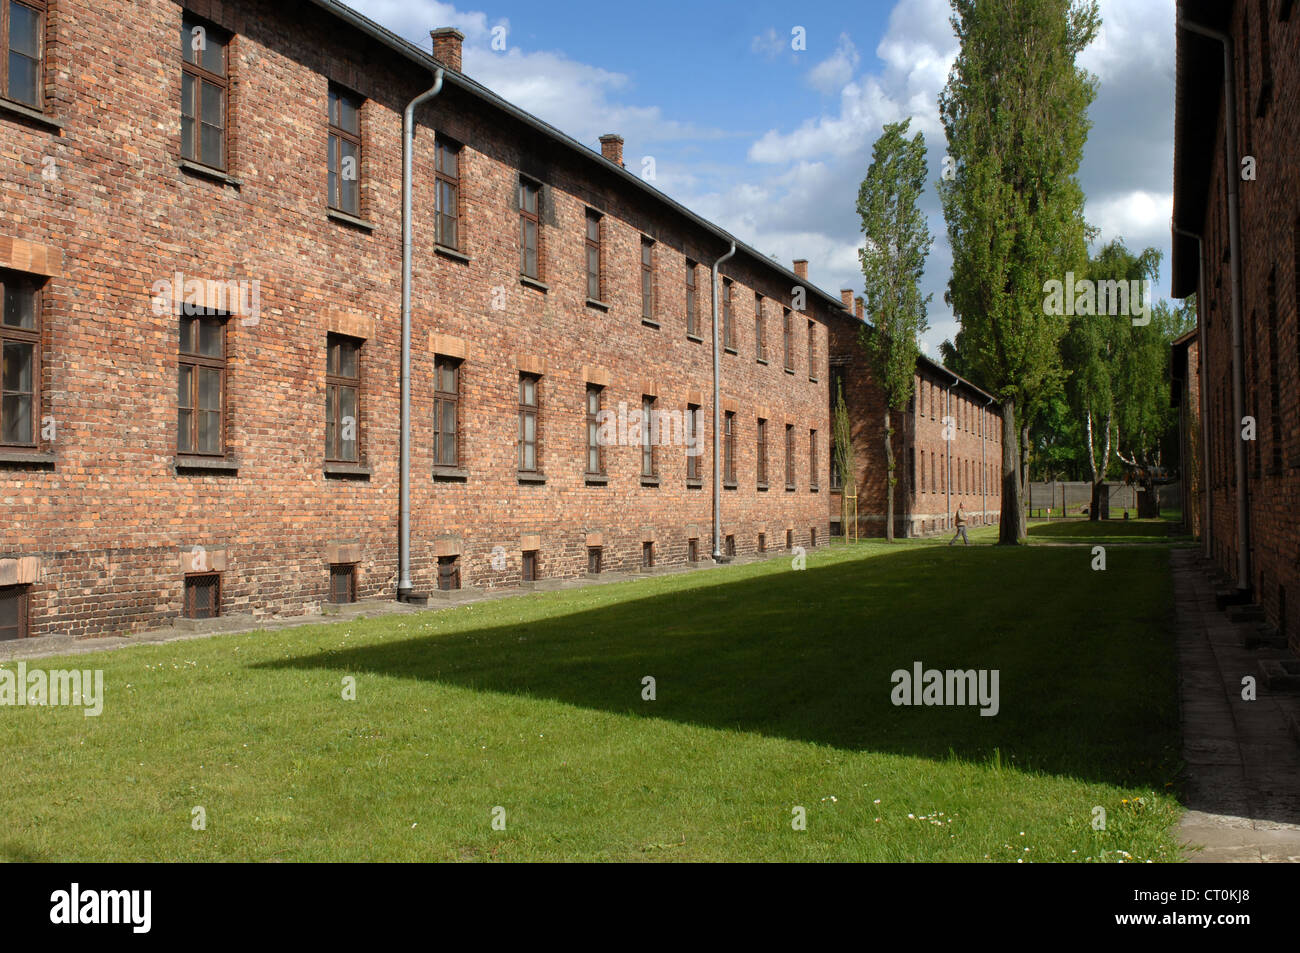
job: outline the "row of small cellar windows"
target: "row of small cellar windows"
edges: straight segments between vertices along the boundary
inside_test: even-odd
[[[222,594],[221,572],[187,574],[184,580],[183,616],[188,619],[207,619],[221,616]],[[0,641],[25,638],[30,634],[29,611],[29,586],[0,587]],[[357,573],[355,564],[332,564],[329,568],[328,598],[331,604],[347,604],[357,601]],[[440,556],[437,567],[437,588],[445,592],[461,589],[461,556]],[[528,550],[521,553],[521,582],[534,582],[543,577],[539,550]],[[592,546],[587,549],[587,573],[595,576],[603,571],[603,547]],[[687,562],[695,563],[707,557],[708,541],[702,551],[698,536],[687,540]],[[656,564],[656,544],[652,541],[643,541],[641,553],[642,568],[653,568]],[[723,540],[723,552],[728,558],[737,555],[735,535],[726,535]],[[767,533],[758,533],[757,552],[768,552]],[[794,531],[787,529],[785,535],[785,548],[791,551],[795,547]],[[814,526],[809,532],[809,545],[817,546],[817,531]]]

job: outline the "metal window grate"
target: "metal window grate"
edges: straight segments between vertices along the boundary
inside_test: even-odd
[[[0,587],[0,642],[25,638],[29,635],[28,628],[28,592],[26,586],[12,586],[8,587]]]
[[[537,580],[538,576],[538,555],[537,551],[524,551],[522,555],[522,581],[527,582],[532,582]]]
[[[588,547],[588,573],[593,575],[601,573],[602,567],[602,549],[599,547]]]
[[[654,542],[643,542],[642,551],[642,564],[643,568],[653,568],[654,564]]]
[[[220,613],[220,575],[216,573],[187,576],[185,580],[185,617],[192,619],[205,619],[218,617]]]
[[[460,563],[458,556],[443,556],[438,558],[438,590],[443,591],[452,591],[461,589]]]
[[[330,569],[330,603],[341,604],[356,602],[356,577],[355,564],[331,564]]]

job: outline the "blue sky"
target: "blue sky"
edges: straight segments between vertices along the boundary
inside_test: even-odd
[[[626,137],[625,162],[635,172],[652,156],[655,186],[788,266],[792,258],[809,258],[811,280],[833,294],[843,287],[862,293],[856,253],[862,239],[855,208],[857,190],[869,164],[872,145],[885,123],[908,117],[926,135],[932,180],[937,178],[945,149],[936,100],[956,51],[947,0],[864,0],[799,4],[769,2],[541,3],[513,0],[350,0],[354,8],[428,50],[430,29],[451,25],[465,33],[464,70],[477,81],[597,150],[600,134],[614,131]],[[1101,229],[1103,240],[1122,236],[1136,250],[1152,244],[1166,254],[1157,294],[1167,294],[1172,177],[1174,0],[1102,0],[1103,33],[1082,61],[1100,79],[1100,94],[1089,115],[1094,124],[1081,173],[1089,221]],[[930,354],[958,329],[942,299],[951,260],[936,192],[931,188],[924,205],[935,241],[922,290],[933,293],[924,347]],[[505,51],[492,50],[493,27],[505,27]],[[791,49],[794,28],[803,27],[806,50]]]

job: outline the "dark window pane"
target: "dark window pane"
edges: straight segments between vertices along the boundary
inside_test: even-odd
[[[191,436],[192,430],[192,411],[187,409],[178,409],[177,429],[178,439],[178,451],[183,452],[192,452],[193,448]]]
[[[341,95],[338,102],[338,110],[339,116],[338,127],[355,135],[359,135],[360,130],[359,121],[359,100],[353,97]]]
[[[40,33],[40,15],[34,10],[19,3],[10,3],[10,32],[9,43],[10,49],[34,60],[39,59],[41,42]]]
[[[178,407],[185,408],[192,408],[193,378],[194,369],[192,365],[180,365],[178,379]]]
[[[340,458],[346,460],[353,461],[357,460],[358,408],[358,393],[356,388],[345,387],[340,389],[340,424],[342,428],[340,432]]]
[[[210,72],[223,77],[226,71],[225,64],[225,41],[223,37],[208,29],[200,54],[202,67]]]
[[[220,321],[213,319],[206,319],[198,322],[199,328],[199,353],[205,356],[220,358],[224,356],[224,328]]]
[[[182,116],[191,118],[195,116],[195,85],[197,82],[196,78],[190,74],[184,74],[182,78]]]
[[[3,433],[0,433],[0,442],[8,444],[26,444],[32,440],[31,396],[19,394],[4,394],[0,414],[3,418]]]
[[[198,448],[200,452],[213,454],[220,453],[221,449],[220,416],[219,412],[199,411],[199,433]]]
[[[221,395],[222,373],[219,369],[207,367],[198,367],[199,383],[198,405],[200,409],[212,411],[221,410]]]
[[[9,97],[35,107],[39,103],[38,88],[39,61],[15,52],[10,52],[8,64],[9,70]]]
[[[32,389],[34,355],[35,351],[34,344],[23,342],[5,341],[3,352],[3,389],[6,393],[13,392],[31,393]]]
[[[338,345],[338,375],[344,377],[358,377],[358,362],[359,348],[355,342],[347,341],[341,341]]]
[[[31,330],[35,330],[36,309],[35,304],[36,298],[35,293],[32,289],[11,285],[5,289],[4,300],[3,323],[8,326]]]
[[[221,129],[205,124],[201,126],[200,160],[203,164],[219,169],[224,163],[223,133]]]
[[[340,206],[342,210],[352,214],[357,214],[359,210],[360,151],[357,144],[346,140],[340,140],[341,162],[339,171],[341,180]]]

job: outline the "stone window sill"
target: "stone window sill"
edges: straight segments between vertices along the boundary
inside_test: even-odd
[[[784,368],[785,373],[789,374],[793,376],[795,373],[795,369],[788,367]]]
[[[795,484],[791,484],[787,483],[785,488],[787,492],[794,492],[797,490],[797,486]]]
[[[640,484],[644,487],[656,487],[660,486],[661,481],[659,476],[656,475],[652,476],[642,475],[640,478]]]
[[[606,312],[610,310],[611,305],[608,303],[597,299],[587,298],[585,303],[587,307],[592,308]]]
[[[435,244],[434,249],[435,253],[441,256],[463,263],[468,264],[471,260],[470,256],[452,247],[439,244]]]
[[[469,473],[467,469],[462,467],[442,466],[435,466],[432,471],[433,480],[466,482],[468,479]]]
[[[521,275],[519,280],[522,285],[538,290],[544,293],[549,293],[549,285],[533,277],[525,275]]]
[[[337,209],[331,208],[327,210],[327,217],[331,220],[367,231],[372,232],[375,228],[374,224],[363,219]]]
[[[724,345],[724,352],[730,354],[734,355],[738,354],[738,350],[735,346],[729,345]]]
[[[723,484],[723,488],[727,490],[736,490],[738,486],[737,482],[733,480],[724,480]]]
[[[545,474],[539,471],[517,471],[517,479],[520,484],[532,484],[541,485],[547,482]]]
[[[687,489],[699,489],[703,487],[703,480],[700,478],[687,478],[686,483]]]
[[[819,493],[819,486],[814,484],[809,487],[809,491],[812,493]]]
[[[9,466],[52,467],[55,463],[55,455],[51,452],[41,452],[34,450],[6,449],[8,450],[0,450],[0,466]]]
[[[643,315],[641,323],[645,326],[655,329],[659,329],[661,327],[660,323],[652,318],[644,317]]]
[[[769,490],[769,485],[765,482],[756,484],[756,490],[765,492]]]
[[[703,338],[695,334],[688,332],[686,336],[688,340],[698,343],[703,343]]]
[[[325,462],[323,472],[326,477],[344,477],[369,479],[371,475],[371,469],[363,464],[344,462]]]
[[[758,357],[756,359],[756,363],[766,366],[769,362],[764,358]]]
[[[609,478],[607,474],[595,474],[589,473],[584,475],[585,484],[589,486],[604,486],[608,484]]]
[[[239,462],[232,457],[216,456],[211,457],[177,454],[173,459],[174,468],[178,473],[187,471],[196,472],[208,472],[234,474],[239,470]]]
[[[243,181],[223,171],[186,159],[180,159],[178,165],[183,171],[221,183],[238,189],[242,187]]]
[[[58,120],[38,109],[9,100],[0,98],[0,111],[42,126],[61,135],[62,131],[62,125]]]

